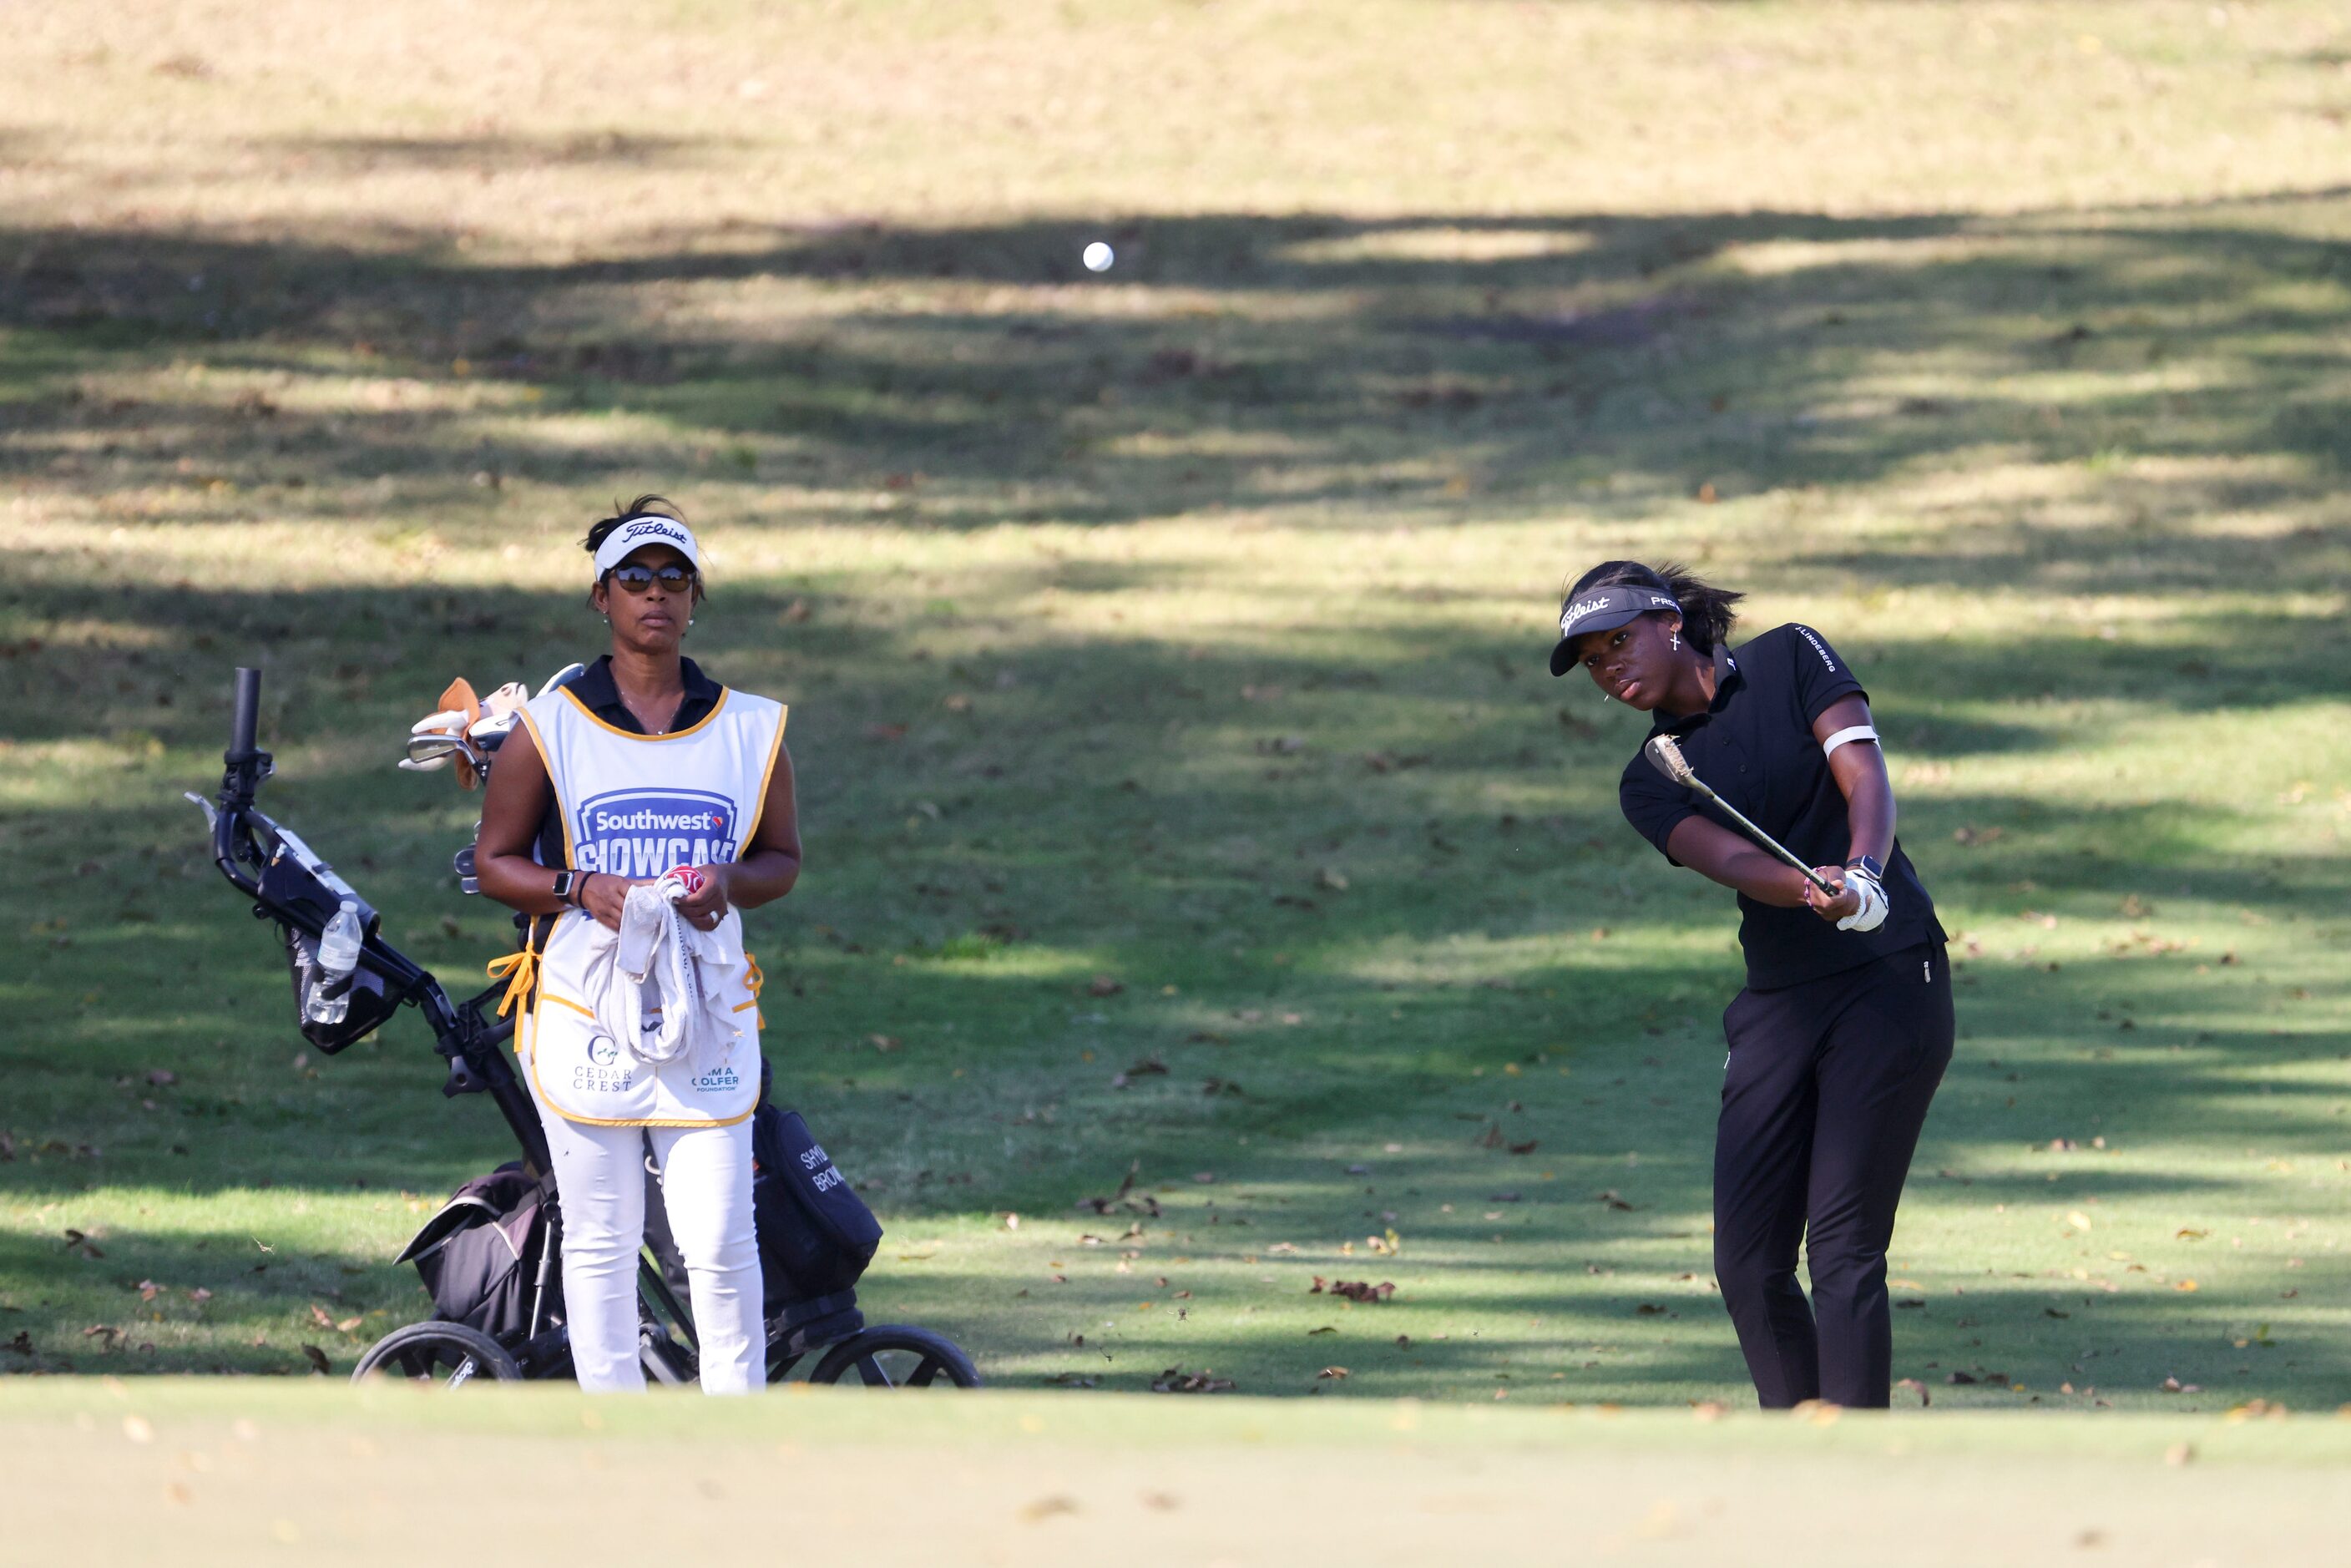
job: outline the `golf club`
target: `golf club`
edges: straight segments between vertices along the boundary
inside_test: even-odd
[[[1743,832],[1761,847],[1797,870],[1824,894],[1834,898],[1844,891],[1842,885],[1827,883],[1811,867],[1723,800],[1697,775],[1671,736],[1654,736],[1644,745],[1645,755],[1663,775],[1693,791],[1725,813]]]
[[[406,744],[406,755],[401,765],[404,769],[417,771],[433,770],[445,765],[453,757],[461,758],[479,768],[479,752],[461,736],[443,731],[412,734]]]

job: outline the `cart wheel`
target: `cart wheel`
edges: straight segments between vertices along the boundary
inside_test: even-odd
[[[513,1355],[484,1332],[461,1323],[429,1321],[406,1325],[376,1342],[362,1354],[351,1376],[358,1383],[375,1375],[404,1378],[418,1383],[455,1388],[479,1377],[497,1382],[522,1380],[523,1372]]]
[[[869,1328],[833,1346],[810,1375],[810,1384],[838,1384],[853,1369],[863,1385],[875,1388],[978,1387],[983,1379],[966,1353],[940,1334],[913,1326],[887,1325]]]

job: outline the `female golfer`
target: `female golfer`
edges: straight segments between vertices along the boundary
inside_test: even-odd
[[[483,891],[533,918],[522,964],[531,992],[516,1048],[546,1129],[565,1216],[561,1276],[578,1383],[590,1392],[643,1388],[634,1276],[644,1228],[646,1141],[661,1170],[669,1220],[687,1270],[705,1391],[744,1393],[764,1383],[763,1290],[752,1208],[751,1116],[761,1076],[755,967],[742,952],[739,911],[789,894],[800,866],[792,768],[782,741],[787,712],[779,704],[714,684],[679,649],[703,592],[697,542],[675,508],[650,495],[592,527],[584,542],[593,559],[590,603],[611,624],[611,653],[570,683],[531,700],[491,772],[475,856]],[[607,1031],[597,1017],[598,952],[610,974],[610,943],[594,927],[618,931],[629,889],[684,865],[700,872],[699,887],[677,909],[735,956],[724,998],[738,1030],[702,1030],[689,1051],[653,1060]]]
[[[1840,890],[1833,897],[1737,831],[1637,754],[1619,785],[1625,817],[1669,860],[1738,891],[1748,984],[1725,1013],[1728,1055],[1713,1166],[1717,1277],[1762,1406],[1773,1409],[1816,1398],[1842,1406],[1884,1407],[1889,1401],[1891,1335],[1885,1264],[1898,1198],[1928,1106],[1953,1050],[1954,1017],[1944,935],[1927,893],[1895,838],[1896,806],[1863,687],[1828,643],[1812,629],[1789,623],[1729,650],[1725,640],[1740,594],[1708,587],[1679,569],[1612,560],[1583,573],[1566,597],[1550,668],[1555,677],[1582,664],[1604,695],[1656,716],[1650,734],[1674,736],[1698,779]],[[1801,1240],[1813,1288],[1810,1304],[1794,1279]]]

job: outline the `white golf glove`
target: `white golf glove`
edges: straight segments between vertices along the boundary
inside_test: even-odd
[[[1846,886],[1859,894],[1860,904],[1856,912],[1839,920],[1837,929],[1870,932],[1881,927],[1890,912],[1889,896],[1879,880],[1864,868],[1847,867],[1844,873]]]

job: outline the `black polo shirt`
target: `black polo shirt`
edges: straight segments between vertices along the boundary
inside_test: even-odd
[[[1732,653],[1717,650],[1717,694],[1708,712],[1675,719],[1659,713],[1649,734],[1673,734],[1698,778],[1809,865],[1842,865],[1852,849],[1846,804],[1811,727],[1819,715],[1844,696],[1867,694],[1844,663],[1816,632],[1793,622],[1765,632]],[[1776,989],[1845,970],[1945,937],[1928,895],[1896,839],[1886,866],[1889,916],[1875,933],[1840,931],[1806,907],[1779,908],[1740,895],[1741,941],[1751,990]],[[1700,813],[1737,834],[1731,821],[1657,771],[1644,755],[1636,753],[1620,782],[1620,803],[1626,820],[1663,853],[1675,826]]]
[[[610,654],[599,658],[565,686],[593,716],[613,727],[635,734],[645,734],[643,726],[622,700],[611,673]],[[684,729],[708,716],[723,696],[724,687],[707,677],[692,659],[680,657],[684,696],[670,728]],[[538,840],[538,857],[542,864],[558,868],[564,864],[565,836],[553,789],[549,789]]]

